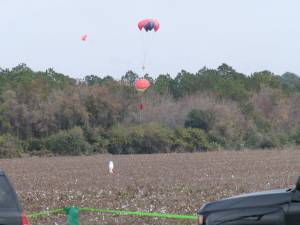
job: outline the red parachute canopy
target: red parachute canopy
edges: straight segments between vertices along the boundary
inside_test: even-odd
[[[154,30],[155,32],[159,30],[160,26],[160,24],[158,20],[156,19],[144,19],[140,21],[139,20],[138,27],[141,31],[143,29],[148,32],[149,31],[150,31]]]
[[[84,34],[86,35],[82,35],[81,38],[82,41],[86,41],[88,37],[88,35]]]
[[[146,79],[140,79],[136,81],[135,84],[135,88],[139,91],[143,92],[147,90],[150,86],[150,82]]]

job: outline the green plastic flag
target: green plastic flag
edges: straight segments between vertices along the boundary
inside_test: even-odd
[[[79,209],[75,207],[66,207],[68,208],[64,208],[65,213],[66,211],[67,217],[67,224],[70,225],[79,225],[79,218],[78,220]]]

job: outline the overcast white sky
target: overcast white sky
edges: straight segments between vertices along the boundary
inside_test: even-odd
[[[118,78],[130,69],[141,74],[142,58],[142,34],[137,27],[137,22],[144,18],[159,18],[162,28],[156,33],[147,56],[147,70],[151,76],[156,77],[161,73],[169,73],[174,77],[182,68],[191,72],[196,72],[204,66],[215,68],[224,62],[232,66],[238,71],[248,74],[266,69],[279,74],[289,71],[300,74],[300,12],[300,0],[151,0],[147,1],[139,0],[0,0],[0,27],[1,31],[0,52],[0,68],[10,68],[22,62],[35,70],[44,70],[51,67],[60,72],[79,78],[92,74],[103,76],[108,75]],[[84,34],[90,35],[88,41],[82,42],[79,37]]]

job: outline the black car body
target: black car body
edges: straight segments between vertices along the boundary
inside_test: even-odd
[[[300,176],[294,189],[285,189],[254,193],[241,195],[205,204],[199,209],[198,213],[199,215],[198,224],[213,225],[300,225]]]
[[[27,217],[26,216],[24,212],[23,214],[22,208],[19,202],[15,191],[4,171],[0,170],[0,225],[27,225],[28,223]]]

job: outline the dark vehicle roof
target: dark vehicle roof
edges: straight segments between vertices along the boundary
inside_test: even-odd
[[[0,213],[1,211],[2,210],[12,208],[16,208],[20,211],[21,210],[21,206],[18,200],[17,195],[11,183],[3,170],[0,169]]]
[[[217,201],[205,204],[198,212],[199,213],[205,213],[222,210],[227,210],[240,208],[253,207],[262,207],[276,205],[286,203],[291,201],[292,193],[292,189],[279,189],[281,190],[276,190],[246,194],[233,197],[224,199]]]

